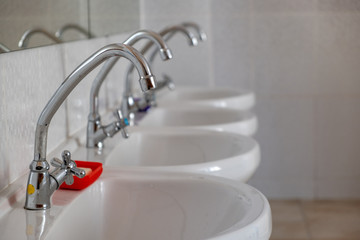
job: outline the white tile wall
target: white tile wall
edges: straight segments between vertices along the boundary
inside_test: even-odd
[[[1,89],[1,109],[0,120],[2,128],[1,133],[1,167],[3,167],[0,173],[0,188],[2,188],[26,172],[30,163],[33,158],[34,136],[36,124],[39,116],[42,110],[47,102],[63,80],[61,53],[59,46],[48,46],[50,47],[39,48],[4,54],[0,55]],[[55,115],[49,128],[48,141],[48,152],[56,147],[59,141],[63,141],[65,137],[65,110],[63,106],[59,110]]]
[[[175,84],[180,85],[206,85],[212,82],[211,53],[211,40],[204,42],[200,42],[198,46],[194,47],[190,47],[186,38],[179,33],[167,42],[173,53],[173,59],[165,62],[161,61],[159,57],[155,61],[153,69],[155,74],[159,79],[165,73],[173,77]],[[211,30],[210,21],[210,3],[208,0],[194,1],[190,0],[180,1],[152,0],[141,1],[141,14],[142,18],[141,27],[155,31],[159,31],[166,27],[178,24],[187,21],[193,21],[199,24],[209,35]]]
[[[252,71],[253,57],[251,46],[251,35],[250,16],[245,13],[243,15],[239,14],[233,17],[227,17],[224,15],[212,18],[212,33],[211,38],[213,42],[213,64],[216,66],[214,74],[214,81],[216,86],[222,86],[225,84],[229,87],[239,88],[254,89],[254,84]],[[212,6],[218,9],[217,4]],[[222,71],[216,71],[216,69],[222,69]]]
[[[281,95],[285,94],[298,95],[308,95],[315,91],[315,83],[314,78],[315,72],[314,45],[314,26],[313,28],[314,17],[305,15],[303,16],[293,15],[285,16],[256,14],[253,18],[253,27],[252,25],[253,36],[251,40],[253,45],[254,64],[253,68],[256,94],[274,94]]]
[[[250,183],[261,190],[270,197],[278,197],[279,194],[283,197],[292,198],[300,196],[306,198],[312,198],[314,190],[314,165],[313,161],[314,157],[314,108],[313,99],[306,97],[297,97],[281,96],[265,97],[259,96],[257,102],[256,111],[258,115],[259,123],[259,130],[255,137],[258,140],[261,147],[262,159],[261,165]]]
[[[140,16],[139,14],[140,10],[138,1],[130,0],[88,0],[89,4],[90,24],[91,31],[98,36],[102,36],[112,34],[116,34],[120,32],[126,32],[135,29],[139,29]]]
[[[318,25],[317,41],[316,42],[317,64],[316,66],[319,76],[316,82],[318,93],[322,95],[347,95],[351,94],[360,95],[360,80],[359,82],[360,70],[359,66],[360,58],[360,10],[356,13],[349,13],[347,12],[339,14],[338,12],[333,13],[323,12],[317,17]]]
[[[360,150],[359,146],[360,140],[360,107],[359,109],[360,96],[332,96],[330,97],[320,97],[316,98],[315,107],[316,116],[315,121],[316,127],[314,132],[316,147],[315,151],[316,155],[315,159],[317,172],[317,179],[319,183],[317,197],[321,198],[334,197],[359,196],[360,190],[356,183],[359,179],[360,173]]]
[[[317,0],[303,0],[299,1],[295,0],[296,1],[280,0],[269,0],[265,1],[261,0],[253,0],[252,3],[254,12],[261,13],[259,14],[268,13],[285,14],[289,14],[306,13],[314,10],[314,4]]]
[[[318,10],[328,12],[339,12],[337,13],[346,12],[356,12],[360,11],[360,2],[357,0],[318,0],[317,3]]]

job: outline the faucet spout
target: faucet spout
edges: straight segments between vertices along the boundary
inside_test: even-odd
[[[165,39],[165,41],[169,40],[172,36],[179,32],[183,34],[188,40],[190,46],[196,46],[198,43],[197,39],[192,32],[190,32],[185,26],[177,25],[173,25],[175,26],[168,27],[162,30],[159,34],[159,35]],[[126,72],[125,84],[125,88],[122,105],[122,109],[126,116],[130,115],[129,114],[128,112],[132,106],[127,106],[132,104],[129,103],[134,103],[133,99],[132,98],[132,92],[131,75],[134,69],[134,66],[129,66]],[[142,54],[144,54],[150,50],[154,43],[150,42],[146,45],[145,45],[141,51]],[[155,51],[150,55],[149,60],[149,62],[152,63],[156,55],[156,51]],[[147,94],[149,96],[154,94]],[[150,101],[154,103],[156,102],[154,101]]]
[[[132,62],[136,67],[142,81],[156,82],[150,68],[144,57],[135,49],[124,44],[112,44],[102,48],[93,54],[72,72],[59,87],[47,104],[40,115],[38,120],[35,135],[34,159],[29,167],[30,169],[25,207],[27,209],[45,209],[50,208],[50,197],[54,190],[58,188],[68,175],[68,171],[70,165],[74,167],[67,152],[63,154],[65,164],[60,164],[58,160],[52,164],[58,167],[61,166],[61,171],[56,170],[49,174],[49,165],[46,160],[47,134],[50,123],[54,115],[67,97],[82,79],[101,63],[106,60],[112,57],[124,57]],[[84,176],[84,174],[74,171],[74,175]]]
[[[147,38],[151,40],[151,44],[156,44],[158,49],[159,49],[162,60],[168,60],[172,58],[172,54],[166,43],[163,39],[161,34],[158,34],[152,31],[145,30],[141,30],[141,31],[136,32],[130,36],[127,40],[124,41],[124,44],[130,45],[132,46],[133,45],[141,39],[143,38]]]
[[[198,45],[198,41],[197,39],[192,32],[191,32],[184,26],[179,25],[175,25],[175,26],[168,27],[162,30],[159,34],[164,37],[165,37],[166,42],[167,41],[171,38],[177,33],[179,32],[184,34],[188,39],[189,43],[190,46],[194,46]],[[147,51],[146,47],[145,47],[142,52],[143,53],[144,53],[143,51]]]
[[[165,41],[167,41],[178,32],[183,33],[186,38],[188,39],[190,47],[191,46],[196,46],[198,43],[197,39],[192,32],[191,32],[184,26],[179,25],[175,25],[175,26],[168,27],[162,30],[159,34],[160,36],[164,37]],[[131,66],[127,69],[126,73],[125,88],[125,92],[128,96],[132,91],[131,82],[130,76],[134,69],[134,68],[135,67]],[[144,54],[149,51],[149,50],[153,45],[153,43],[149,42],[141,51],[141,53]],[[154,51],[149,59],[149,62],[152,63],[156,55]]]

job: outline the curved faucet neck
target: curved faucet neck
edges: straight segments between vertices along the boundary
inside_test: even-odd
[[[52,118],[60,106],[71,92],[84,77],[100,64],[108,58],[116,56],[120,57],[121,56],[126,58],[132,62],[135,65],[141,76],[141,80],[153,78],[150,68],[144,57],[135,49],[129,46],[122,44],[111,44],[99,50],[87,59],[70,74],[60,86],[51,98],[43,110],[39,117],[37,124],[35,135],[34,160],[38,162],[46,161],[46,149],[48,128]]]
[[[101,69],[94,81],[91,88],[90,99],[90,112],[89,117],[93,120],[97,118],[99,114],[98,105],[98,97],[101,86],[106,77],[116,63],[119,58],[117,57],[113,57],[108,60]],[[124,44],[129,45],[133,45],[141,39],[146,38],[144,39],[149,39],[152,43],[156,44],[158,48],[162,54],[163,59],[166,60],[172,58],[172,54],[165,41],[161,37],[160,35],[152,31],[144,30],[140,30],[131,35],[128,39],[124,41]],[[134,67],[133,63],[131,66]]]
[[[188,42],[189,40],[189,45],[195,46],[199,43],[193,33],[189,31],[186,27],[180,25],[176,25],[174,26],[168,27],[162,30],[159,34],[160,36],[164,37],[165,41],[167,41],[178,32],[183,33],[186,38],[187,36]],[[135,66],[129,66],[125,74],[126,75],[125,79],[125,83],[124,94],[123,93],[124,98],[125,98],[132,94],[131,76],[130,76],[133,71],[134,67]],[[146,54],[153,45],[152,41],[151,43],[150,41],[147,45],[145,45],[141,51],[142,54]],[[155,50],[151,55],[149,59],[149,63],[151,63],[154,59],[156,55],[156,54]]]
[[[161,34],[156,33],[152,31],[144,30],[140,30],[142,31],[138,31],[131,35],[128,39],[124,41],[124,44],[130,45],[132,46],[133,45],[141,39],[146,38],[150,40],[151,44],[155,44],[159,50],[161,56],[163,60],[167,60],[172,58],[172,56],[171,52],[166,43],[163,39]]]

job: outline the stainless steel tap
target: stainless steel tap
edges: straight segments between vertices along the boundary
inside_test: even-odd
[[[62,43],[62,41],[47,31],[41,28],[33,28],[35,29],[30,29],[26,31],[25,32],[22,36],[18,44],[19,47],[22,48],[26,48],[28,45],[30,37],[35,34],[39,33],[44,35],[56,43]]]
[[[155,79],[148,64],[143,56],[135,49],[124,44],[111,44],[100,49],[92,55],[75,69],[65,80],[56,91],[47,104],[40,115],[37,124],[35,136],[34,159],[29,166],[30,170],[26,194],[25,209],[38,210],[50,208],[50,198],[54,191],[65,181],[72,184],[72,174],[81,177],[85,176],[85,172],[76,168],[76,164],[70,159],[70,152],[64,150],[63,157],[63,161],[56,159],[51,160],[52,165],[57,168],[49,174],[49,165],[46,159],[46,150],[48,129],[52,118],[66,98],[83,78],[104,61],[112,57],[124,57],[132,62],[136,67],[139,73],[141,85],[144,90],[155,88]],[[114,125],[114,131],[118,130],[118,126]],[[105,131],[103,134],[106,135]]]
[[[114,57],[106,61],[106,62],[97,75],[92,85],[90,96],[90,113],[88,119],[87,143],[87,147],[91,148],[96,147],[103,147],[102,138],[97,137],[97,133],[102,129],[98,106],[98,97],[101,86],[107,75],[111,70],[116,63],[120,57]],[[139,40],[144,38],[149,40],[156,45],[160,53],[160,55],[163,60],[167,60],[172,58],[171,52],[167,45],[160,35],[154,32],[146,30],[140,30],[131,35],[128,39],[124,41],[124,44],[131,45],[135,44]],[[136,107],[134,102],[130,101],[128,103],[128,107],[120,109],[122,111],[117,111],[113,114],[121,121],[124,121],[130,117],[130,112]],[[128,135],[124,130],[122,136],[127,137]],[[142,87],[142,91],[148,90]]]
[[[177,25],[165,28],[159,34],[167,41],[172,38],[175,34],[179,32],[184,34],[188,38],[190,46],[194,46],[198,45],[198,41],[194,34],[187,29],[191,28],[195,30],[200,40],[201,41],[205,41],[207,38],[206,34],[198,24],[191,22],[186,22],[179,25]],[[157,91],[165,87],[167,87],[171,90],[175,89],[175,85],[169,75],[163,74],[163,78],[160,80],[158,80],[158,86],[155,91],[150,92],[145,94],[144,99],[145,103],[142,105],[156,106],[156,91]],[[133,67],[131,65],[127,70],[126,74],[125,87],[125,91],[124,96],[131,101],[132,94],[131,75],[133,71]],[[149,43],[141,50],[141,53],[144,54],[151,49],[152,45],[153,44]],[[153,51],[149,58],[149,62],[152,64],[157,53]]]

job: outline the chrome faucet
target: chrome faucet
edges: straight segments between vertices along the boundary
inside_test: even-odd
[[[75,30],[80,33],[81,33],[88,38],[90,38],[95,37],[91,33],[82,27],[78,25],[74,24],[67,24],[63,26],[55,32],[55,35],[58,39],[63,40],[63,38],[62,38],[65,31],[70,30]]]
[[[75,69],[65,80],[56,91],[43,110],[38,120],[35,135],[34,159],[29,166],[30,170],[27,187],[26,196],[25,209],[40,210],[50,208],[50,199],[55,190],[57,190],[64,181],[70,184],[72,183],[72,176],[85,177],[85,172],[77,168],[75,162],[71,160],[70,152],[64,151],[62,155],[63,161],[55,158],[51,162],[56,169],[49,174],[49,165],[46,159],[46,150],[48,129],[52,118],[66,98],[83,78],[104,61],[112,57],[124,57],[132,62],[136,67],[139,73],[141,85],[144,89],[151,89],[155,87],[155,79],[148,64],[143,56],[135,49],[124,44],[111,44],[100,49],[92,55]],[[115,132],[118,126],[114,125]]]
[[[190,46],[194,46],[198,45],[198,41],[196,37],[187,28],[193,28],[197,33],[199,37],[200,41],[204,41],[208,38],[205,33],[200,26],[195,23],[191,22],[186,22],[179,25],[177,25],[163,29],[159,34],[163,37],[166,42],[173,37],[176,33],[180,32],[184,34],[188,38]],[[175,85],[171,78],[167,75],[163,73],[163,79],[158,81],[158,87],[153,91],[145,94],[144,99],[145,105],[152,106],[156,106],[156,91],[157,91],[165,87],[167,87],[171,90],[175,89]],[[131,65],[127,70],[126,75],[125,86],[125,90],[124,97],[131,98],[132,94],[132,88],[131,81],[130,77],[133,70],[133,68]],[[148,43],[141,51],[141,53],[144,54],[152,47],[152,43]],[[149,57],[149,62],[152,63],[156,55],[154,50]]]
[[[22,36],[18,44],[19,47],[21,48],[25,48],[28,46],[29,40],[31,36],[37,33],[43,34],[44,35],[55,42],[56,43],[62,43],[62,41],[47,31],[41,28],[33,28],[35,29],[30,29],[26,31],[25,32]]]
[[[98,96],[101,86],[107,75],[111,70],[118,60],[118,57],[114,57],[106,61],[106,62],[99,72],[94,81],[92,85],[90,96],[90,113],[88,118],[87,139],[87,148],[102,147],[103,145],[102,141],[106,138],[104,137],[98,137],[97,135],[100,130],[104,128],[101,125],[101,121],[98,108]],[[154,32],[145,30],[140,30],[131,35],[128,39],[124,41],[124,44],[130,45],[134,44],[141,39],[145,38],[150,40],[155,43],[160,52],[161,57],[164,61],[172,58],[171,52],[167,45],[160,35]],[[131,101],[129,101],[129,108],[125,108],[120,110],[115,111],[114,114],[125,127],[128,123],[127,119],[129,118],[129,109],[135,108],[135,103],[131,104],[130,105]],[[126,131],[123,127],[122,136],[127,139],[128,135]],[[142,87],[143,92],[148,89]]]

